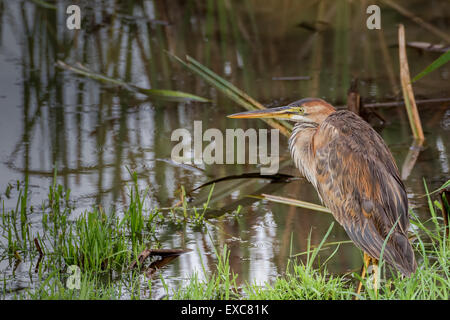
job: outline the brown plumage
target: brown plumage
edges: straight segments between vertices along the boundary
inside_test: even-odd
[[[383,258],[387,263],[397,268],[402,274],[409,276],[417,269],[412,247],[407,238],[407,231],[409,227],[408,210],[408,200],[404,185],[400,178],[397,166],[388,148],[379,134],[359,116],[347,110],[337,111],[329,104],[321,99],[307,98],[295,102],[285,107],[238,114],[229,117],[242,118],[271,117],[296,121],[289,143],[291,154],[298,169],[315,187],[323,202],[331,211],[336,220],[342,225],[353,242],[372,258],[379,259],[384,242],[392,229],[384,249]]]

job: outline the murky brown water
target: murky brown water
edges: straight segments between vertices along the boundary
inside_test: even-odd
[[[401,100],[398,73],[397,23],[405,24],[407,40],[446,43],[443,39],[388,5],[381,3],[382,30],[366,29],[366,1],[116,1],[82,1],[82,29],[78,32],[65,29],[65,8],[71,1],[58,1],[57,11],[42,8],[30,2],[0,0],[0,153],[0,192],[10,183],[30,177],[32,202],[38,207],[47,194],[53,175],[53,163],[58,165],[58,182],[69,188],[80,212],[94,204],[121,209],[130,179],[127,167],[138,172],[140,185],[150,187],[150,205],[156,207],[169,207],[178,201],[180,185],[190,189],[213,179],[228,175],[259,171],[255,165],[202,165],[195,170],[170,163],[171,150],[176,143],[170,141],[171,132],[179,127],[193,131],[193,120],[201,120],[205,129],[216,128],[224,132],[228,128],[267,128],[263,121],[242,121],[227,119],[226,114],[242,111],[240,107],[169,58],[165,50],[180,56],[189,54],[267,106],[276,106],[309,96],[320,97],[338,106],[345,105],[347,92],[352,79],[358,77],[360,93],[366,103]],[[320,242],[333,219],[330,215],[243,197],[250,195],[268,193],[320,203],[313,187],[304,180],[283,184],[269,184],[267,180],[253,179],[216,183],[211,207],[220,209],[244,198],[240,215],[228,213],[214,219],[208,235],[188,227],[182,230],[167,228],[159,231],[158,238],[164,248],[192,248],[192,252],[182,256],[162,271],[167,283],[175,285],[195,271],[201,272],[201,259],[207,270],[212,270],[215,262],[212,248],[227,243],[231,250],[231,265],[241,281],[260,282],[271,280],[285,270],[288,256],[306,250],[309,233],[313,244]],[[424,193],[423,177],[432,189],[439,186],[449,178],[450,122],[450,103],[436,103],[419,107],[426,138],[426,145],[405,182],[413,211],[423,217],[428,216],[425,200],[417,196]],[[71,63],[80,62],[92,69],[143,87],[186,91],[212,99],[212,103],[181,103],[148,101],[146,97],[78,76],[54,67],[58,59]],[[376,109],[387,122],[381,133],[401,168],[409,151],[412,139],[405,110],[401,107]],[[450,3],[443,1],[405,1],[397,2],[422,19],[448,35],[450,30]],[[450,98],[450,68],[448,64],[414,84],[417,99]],[[361,267],[360,251],[352,244],[343,244],[328,266],[334,272],[344,272]],[[408,48],[411,75],[416,75],[440,54]],[[289,159],[286,139],[280,136],[280,153],[285,165],[279,172],[298,175]],[[336,225],[329,241],[348,240],[344,230]],[[206,199],[209,188],[194,194],[199,202]],[[279,80],[302,76],[307,80]],[[160,288],[159,280],[155,280],[154,288]],[[6,199],[5,206],[15,206]],[[37,212],[34,219],[41,221]]]

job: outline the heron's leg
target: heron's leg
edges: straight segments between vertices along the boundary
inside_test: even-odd
[[[363,262],[364,264],[362,268],[361,276],[361,280],[359,283],[356,293],[357,294],[359,295],[362,287],[362,282],[365,277],[367,269],[369,266],[371,259],[371,257],[364,252]]]
[[[378,260],[373,258],[372,257],[373,273],[373,286],[375,293],[375,295],[378,299],[378,274],[379,276]]]

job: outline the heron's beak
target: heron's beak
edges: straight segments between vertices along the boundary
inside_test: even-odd
[[[271,118],[286,119],[290,119],[294,113],[293,111],[292,113],[292,107],[287,106],[283,106],[283,107],[272,108],[268,109],[252,111],[238,113],[226,116],[229,118]]]

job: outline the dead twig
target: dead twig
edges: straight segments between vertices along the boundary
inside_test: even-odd
[[[129,267],[129,269],[133,269],[135,268],[137,264],[142,265],[143,263],[148,257],[153,256],[160,256],[164,258],[174,256],[172,257],[176,257],[184,253],[192,251],[189,249],[146,249],[140,253],[138,257]]]
[[[370,118],[375,117],[379,119],[384,126],[386,120],[374,110],[367,110],[365,105],[364,105],[358,90],[358,80],[359,79],[355,78],[351,80],[351,84],[347,94],[347,106],[348,110],[353,112],[359,115],[365,120],[370,123]]]
[[[410,41],[412,42],[407,42],[407,46],[410,47],[425,51],[436,52],[446,52],[450,50],[450,46],[446,46],[441,44],[434,44],[426,42],[414,41]]]
[[[167,256],[153,262],[151,264],[147,270],[146,269],[146,274],[148,278],[152,277],[157,270],[160,269],[170,263],[170,262],[178,257],[178,255],[173,255],[171,256]]]
[[[402,106],[406,105],[404,101],[390,101],[386,102],[380,102],[363,104],[365,108],[389,108]],[[416,100],[416,105],[427,104],[435,104],[439,103],[450,102],[450,98],[436,98],[434,99],[426,99]],[[335,109],[345,109],[348,107],[344,105],[339,105],[335,107],[337,108]]]
[[[366,108],[378,108],[404,106],[406,102],[402,101],[391,101],[389,102],[382,102],[376,103],[364,104],[365,109]],[[416,105],[425,104],[429,104],[446,102],[450,102],[450,98],[437,98],[435,99],[428,99],[416,100]]]
[[[38,240],[37,238],[34,238],[34,243],[38,252],[39,252],[39,257],[35,267],[35,273],[38,273],[40,264],[42,259],[44,255]]]
[[[361,98],[358,89],[358,80],[355,78],[353,78],[350,87],[347,94],[347,106],[348,110],[360,115],[361,111]]]
[[[43,252],[39,243],[38,239],[36,238],[34,238],[34,243],[36,247],[37,251],[38,251],[40,256],[43,256]]]
[[[424,28],[433,33],[444,40],[448,43],[450,43],[450,36],[449,34],[442,31],[432,25],[428,23],[405,8],[401,6],[395,2],[391,0],[383,0],[383,2],[391,7],[397,11],[401,14],[407,17]]]

